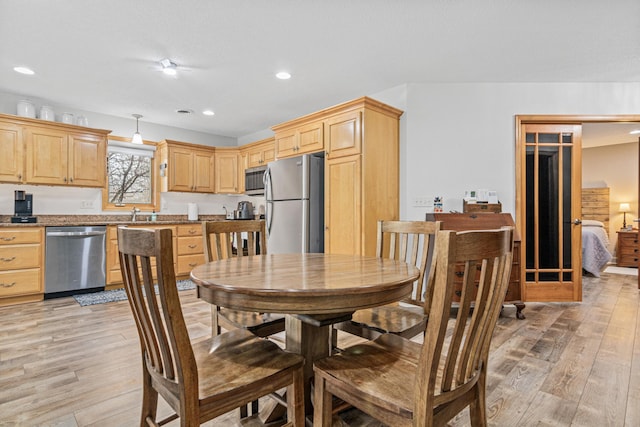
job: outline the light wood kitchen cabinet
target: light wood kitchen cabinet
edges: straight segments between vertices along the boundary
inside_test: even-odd
[[[402,111],[367,97],[363,97],[273,127],[278,144],[278,135],[282,135],[282,142],[288,136],[301,134],[316,128],[316,136],[321,135],[323,139],[319,151],[325,150],[325,253],[375,255],[377,220],[397,220],[399,216],[399,121]],[[280,158],[280,147],[276,145],[277,157]]]
[[[240,171],[239,173],[240,158],[239,149],[235,148],[216,148],[214,157],[215,159],[214,173],[215,177],[215,193],[226,193],[235,194],[240,193],[241,189],[240,184]]]
[[[244,169],[254,167],[265,166],[267,163],[275,160],[275,138],[269,138],[245,145],[241,149],[242,155],[246,157],[246,164],[244,165]]]
[[[164,171],[164,176],[161,176],[161,191],[197,192],[204,193],[215,193],[214,164],[214,149],[199,145],[167,140],[163,140],[158,147],[159,155],[162,164],[166,164]]]
[[[181,224],[176,226],[177,230],[177,257],[176,276],[188,276],[193,268],[204,263],[204,255],[202,231],[202,224],[198,222],[193,224]]]
[[[4,182],[91,187],[104,187],[106,176],[106,151],[108,130],[93,129],[60,123],[0,114],[0,181]]]
[[[109,290],[123,287],[123,280],[120,266],[117,237],[117,226],[107,226],[106,269],[106,284],[105,289]],[[173,238],[174,262],[174,268],[176,268],[176,275],[178,275],[177,271],[176,260],[178,259],[176,226],[167,224],[159,225],[152,225],[152,223],[146,223],[139,225],[132,225],[126,226],[132,228],[146,228],[155,229],[168,228],[172,230]],[[152,260],[152,266],[155,266],[155,260]]]
[[[15,183],[22,183],[24,175],[24,150],[23,127],[6,121],[0,121],[0,182]]]
[[[12,228],[0,228],[0,306],[42,300],[44,295],[43,280],[44,250],[44,227]]]
[[[317,121],[312,123],[300,124],[295,123],[293,124],[289,123],[273,127],[275,134],[275,154],[278,159],[282,158],[293,157],[307,153],[312,153],[324,150],[324,121]]]

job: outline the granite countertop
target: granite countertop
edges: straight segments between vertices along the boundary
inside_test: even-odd
[[[148,221],[150,215],[146,214],[139,214],[135,222],[131,221],[131,215],[106,215],[36,215],[37,219],[37,223],[11,223],[11,215],[0,215],[0,227],[12,227],[57,226],[80,226],[103,225],[142,225],[147,224],[151,225],[174,224],[191,224],[198,223],[202,221],[212,221],[225,220],[225,215],[198,215],[198,221],[188,220],[186,215],[158,215],[156,221]]]

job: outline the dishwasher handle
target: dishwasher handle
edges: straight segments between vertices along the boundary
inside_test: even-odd
[[[80,232],[76,232],[50,231],[46,233],[46,237],[80,237],[99,236],[106,235],[106,231],[98,231]]]

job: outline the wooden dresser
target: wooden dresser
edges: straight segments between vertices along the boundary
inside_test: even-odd
[[[510,213],[429,213],[425,215],[427,221],[442,221],[442,229],[461,231],[469,230],[498,229],[504,226],[516,226]],[[520,276],[520,253],[521,239],[516,228],[514,239],[514,249],[513,260],[510,283],[505,296],[505,303],[514,304],[517,310],[516,315],[517,319],[524,319],[525,317],[522,311],[525,307],[521,297]],[[454,291],[454,300],[459,299],[460,287]]]
[[[617,231],[618,235],[617,244],[616,261],[616,265],[620,267],[638,267],[638,229],[634,229],[629,231],[623,230]]]

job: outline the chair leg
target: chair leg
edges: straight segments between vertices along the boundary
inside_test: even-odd
[[[293,427],[305,427],[304,389],[304,382],[303,377],[304,375],[302,369],[298,369],[293,372],[293,384],[287,387],[287,420],[293,423]]]
[[[218,321],[218,310],[219,310],[218,306],[212,305],[211,308],[211,312],[212,326],[211,328],[212,338],[221,334],[221,328]]]
[[[469,410],[471,426],[474,427],[487,427],[486,394],[486,370],[483,368],[479,376],[478,381],[475,385],[475,399],[470,403]]]
[[[313,425],[320,427],[331,427],[332,423],[332,394],[325,391],[325,381],[320,375],[316,374],[314,383],[315,387],[314,394],[314,416]]]

